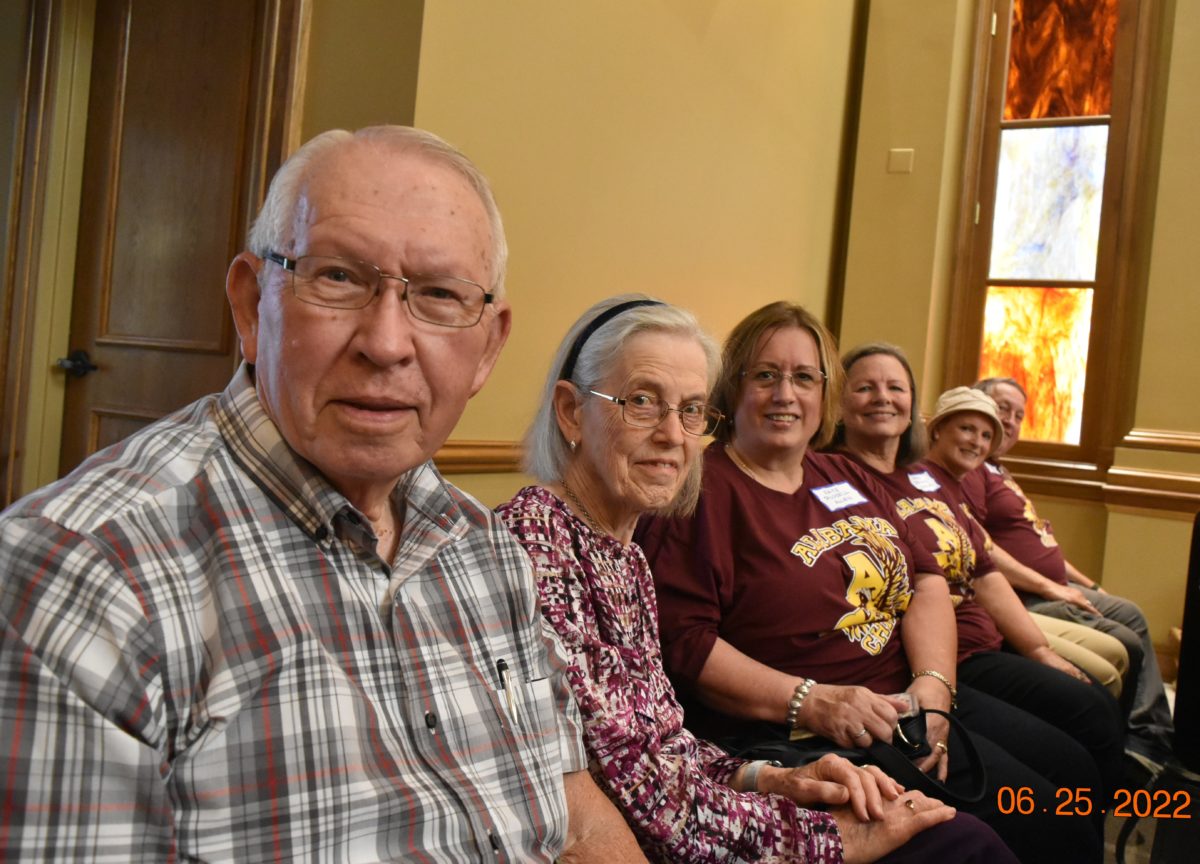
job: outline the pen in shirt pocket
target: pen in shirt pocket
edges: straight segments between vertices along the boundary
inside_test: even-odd
[[[507,661],[504,659],[498,659],[496,666],[500,684],[500,688],[503,692],[507,705],[508,712],[512,720],[516,722],[517,716],[515,694],[512,686],[512,682]]]

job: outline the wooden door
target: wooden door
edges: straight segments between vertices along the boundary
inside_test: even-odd
[[[119,440],[166,413],[225,386],[238,360],[237,342],[224,295],[224,275],[231,257],[243,248],[246,228],[286,147],[300,0],[212,0],[162,3],[149,0],[98,0],[97,5],[70,345],[71,353],[86,352],[95,370],[79,378],[69,372],[59,470],[64,474],[90,453]]]

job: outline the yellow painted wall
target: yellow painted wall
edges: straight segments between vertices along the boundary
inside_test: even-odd
[[[1134,427],[1161,430],[1195,438],[1200,435],[1200,346],[1195,334],[1200,322],[1200,294],[1195,265],[1196,200],[1200,197],[1200,172],[1194,155],[1200,151],[1200,29],[1200,3],[1180,1],[1172,4],[1170,71],[1166,95],[1158,189],[1154,216],[1147,301]],[[1169,628],[1181,623],[1192,522],[1191,514],[1169,514],[1113,507],[1109,513],[1104,556],[1104,584],[1108,589],[1137,599],[1149,617],[1155,642],[1166,643]],[[1200,475],[1200,452],[1117,449],[1116,466]]]
[[[332,127],[352,129],[379,124],[411,125],[413,121],[424,1],[420,0],[311,0],[311,9],[301,142]]]
[[[1200,368],[1200,342],[1195,335],[1200,322],[1200,289],[1196,274],[1196,203],[1200,193],[1200,168],[1195,157],[1200,150],[1200,39],[1200,3],[1176,1],[1159,180],[1150,269],[1150,282],[1138,390],[1136,425],[1140,428],[1200,432],[1200,400],[1197,396],[1197,372]]]
[[[911,0],[872,0],[863,81],[840,342],[844,350],[867,341],[890,341],[904,348],[915,370],[922,406],[930,411],[941,388],[943,347],[953,234],[956,227],[975,9],[972,0],[922,0],[920,15],[914,15]],[[913,150],[910,174],[888,169],[891,150]]]
[[[344,0],[314,0],[302,131],[414,120],[464,147],[493,179],[507,219],[513,251],[510,290],[516,309],[515,334],[492,380],[468,410],[456,438],[515,441],[525,429],[550,355],[571,320],[595,298],[640,289],[692,307],[718,339],[750,308],[783,296],[825,311],[854,5],[848,0]],[[975,1],[923,0],[919,25],[908,0],[872,0],[870,15],[842,321],[843,344],[884,337],[906,346],[916,362],[926,408],[936,393],[946,332],[945,289],[957,203],[963,118]],[[1160,172],[1149,247],[1149,283],[1135,425],[1196,438],[1200,433],[1200,402],[1195,397],[1200,351],[1194,336],[1200,308],[1194,273],[1194,201],[1200,198],[1200,89],[1200,3],[1170,2],[1169,84],[1164,90]],[[1045,498],[1038,505],[1053,520],[1070,557],[1093,576],[1144,605],[1159,642],[1179,619],[1190,522],[1188,516]],[[1200,476],[1200,451],[1125,449],[1116,451],[1117,466]],[[60,304],[54,288],[38,292],[38,356],[53,356],[50,338],[66,329],[46,322]],[[459,475],[465,486],[494,504],[522,481],[516,475]],[[915,150],[911,174],[888,174],[886,156],[892,147]],[[83,161],[80,154],[64,161],[69,175]],[[49,441],[42,425],[28,440]],[[91,8],[84,0],[71,0],[70,10]]]
[[[1158,645],[1166,645],[1170,627],[1181,625],[1193,519],[1193,515],[1129,508],[1110,508],[1104,552],[1104,586],[1109,592],[1135,600],[1145,613],[1150,626],[1152,639]]]
[[[948,328],[962,325],[946,319],[946,284],[952,260],[951,235],[957,218],[965,88],[975,11],[970,0],[924,0],[919,22],[906,0],[873,0],[868,38],[841,337],[844,346],[884,338],[907,348],[921,382],[922,404],[928,410],[941,384],[941,357]],[[1200,321],[1200,296],[1194,274],[1194,202],[1200,195],[1200,173],[1193,155],[1200,150],[1200,92],[1190,82],[1200,81],[1200,4],[1179,2],[1168,9],[1171,52],[1165,99],[1158,195],[1154,208],[1152,249],[1135,427],[1200,435],[1200,401],[1196,398],[1200,351],[1194,332]],[[1135,599],[1147,613],[1155,641],[1165,643],[1169,628],[1180,623],[1191,523],[1188,514],[1110,507],[1092,502],[1036,496],[1039,511],[1052,520],[1066,554],[1080,568],[1114,592]],[[1200,452],[1117,449],[1116,466],[1200,475]],[[886,161],[889,148],[915,149],[912,174],[888,174]]]
[[[627,291],[642,291],[691,307],[718,338],[751,309],[777,298],[797,299],[823,313],[826,301],[853,4],[823,0],[668,0],[614,3],[609,0],[426,0],[416,112],[417,124],[441,134],[470,154],[492,180],[506,222],[512,254],[508,287],[515,311],[513,336],[489,384],[467,410],[455,438],[516,440],[529,422],[552,354],[571,322],[596,299]]]
[[[1105,506],[1101,503],[1077,500],[1045,495],[1033,495],[1039,516],[1051,522],[1055,536],[1067,559],[1089,578],[1100,580],[1104,574],[1104,562],[1108,516]]]
[[[790,297],[825,311],[852,13],[850,0],[662,0],[616,3],[599,0],[424,0],[414,120],[464,148],[493,179],[513,246],[509,288],[516,312],[513,338],[492,378],[455,431],[458,439],[516,440],[528,421],[550,357],[567,325],[593,300],[624,290],[643,290],[692,307],[718,339],[745,311],[775,298]],[[880,337],[903,344],[914,358],[926,409],[939,389],[947,321],[945,290],[950,268],[975,5],[974,0],[923,0],[919,23],[908,0],[872,0],[870,16],[841,333],[843,345]],[[1191,250],[1192,207],[1200,189],[1192,154],[1200,150],[1200,91],[1186,83],[1200,80],[1200,4],[1176,2],[1160,168],[1137,426],[1200,433],[1200,407],[1193,384],[1200,360],[1192,332],[1200,319]],[[1039,497],[1037,506],[1054,523],[1068,556],[1090,575],[1144,605],[1158,642],[1178,620],[1189,523],[1174,513],[1112,509],[1091,502]],[[1200,474],[1200,454],[1119,449],[1117,465]],[[457,475],[455,479],[490,505],[505,499],[523,480],[518,475]],[[370,14],[356,20],[357,30],[390,27],[395,9],[359,0]],[[912,174],[887,173],[890,148],[914,149]],[[333,88],[316,98],[311,79],[308,104],[336,114],[345,95]],[[396,81],[377,77],[361,94],[369,105],[372,86],[389,99]]]

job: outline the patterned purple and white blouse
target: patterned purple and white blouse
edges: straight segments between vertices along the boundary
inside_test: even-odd
[[[696,738],[682,726],[683,713],[662,666],[655,598],[650,570],[640,547],[595,532],[548,489],[528,486],[496,511],[533,560],[543,614],[560,636],[570,665],[566,673],[583,717],[585,743],[593,777],[624,814],[647,856],[654,861],[685,862],[793,861],[822,863],[842,861],[842,843],[833,818],[826,813],[806,810],[782,796],[735,792],[727,783],[744,761],[727,755],[714,744]]]

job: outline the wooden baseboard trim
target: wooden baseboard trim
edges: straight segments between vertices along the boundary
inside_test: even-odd
[[[1200,433],[1172,430],[1140,429],[1132,429],[1122,440],[1120,446],[1139,449],[1147,449],[1166,450],[1186,452],[1200,452]]]
[[[513,473],[521,471],[520,465],[522,453],[520,441],[450,440],[434,456],[434,461],[440,471],[445,474],[488,473]]]
[[[1112,467],[1107,473],[1104,489],[1104,498],[1106,503],[1128,506],[1193,513],[1200,511],[1200,476],[1170,472],[1161,472],[1130,468]]]
[[[1021,460],[1011,467],[1018,481],[1027,492],[1115,505],[1183,512],[1200,512],[1200,476],[1185,474],[1113,467],[1102,474],[1073,465],[1055,470],[1051,463],[1036,463],[1031,460]],[[435,463],[442,472],[448,474],[481,473],[516,473],[521,471],[522,444],[516,441],[454,440],[447,442],[435,456]]]
[[[1111,505],[1190,513],[1200,512],[1200,477],[1123,469],[1111,469],[1104,482],[1086,481],[1024,474],[1015,476],[1025,492]]]
[[[1017,481],[1027,492],[1112,505],[1178,512],[1200,512],[1200,476],[1187,474],[1118,467],[1111,467],[1105,472],[1083,470],[1077,465],[1068,466],[1038,463],[1031,460],[1013,460],[1009,467]]]

